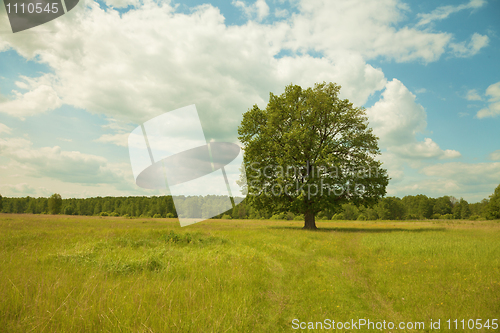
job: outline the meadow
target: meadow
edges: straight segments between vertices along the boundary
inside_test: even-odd
[[[433,220],[423,221],[318,221],[319,231],[303,231],[301,221],[230,220],[209,220],[181,229],[176,219],[163,219],[15,214],[0,214],[0,332],[293,332],[292,321],[309,322],[367,320],[374,322],[425,322],[425,329],[381,330],[405,332],[456,331],[448,328],[447,320],[463,320],[467,331],[468,319],[481,319],[481,326],[488,320],[488,327],[469,331],[493,332],[492,320],[500,321],[500,223],[496,221]],[[440,320],[441,329],[430,330],[429,322]],[[340,329],[336,331],[381,331]]]

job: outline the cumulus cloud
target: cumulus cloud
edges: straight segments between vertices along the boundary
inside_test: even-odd
[[[459,43],[450,43],[450,46],[453,51],[454,55],[458,57],[470,57],[478,53],[482,48],[486,47],[489,43],[489,37],[485,35],[477,34],[479,33],[474,33],[471,38],[471,39],[467,44],[463,41]]]
[[[489,154],[489,159],[493,161],[500,161],[500,150],[497,150]]]
[[[62,105],[61,101],[58,96],[56,91],[51,86],[45,85],[40,85],[35,88],[25,93],[14,91],[15,97],[11,100],[5,100],[0,103],[0,112],[5,113],[11,116],[23,119],[26,117],[41,113],[58,108]]]
[[[280,18],[284,18],[289,16],[289,11],[286,9],[282,9],[276,8],[274,13],[275,17]]]
[[[427,125],[426,118],[426,113],[423,107],[415,102],[415,95],[408,90],[401,81],[394,79],[388,82],[380,100],[367,110],[370,121],[370,125],[374,127],[375,133],[379,136],[381,145],[385,147],[411,143],[414,139],[416,134],[424,131]]]
[[[11,132],[13,130],[4,124],[0,123],[0,135],[1,133],[10,134]]]
[[[460,152],[452,150],[442,150],[431,138],[425,138],[423,142],[418,142],[415,136],[419,133],[423,133],[427,125],[425,110],[421,105],[415,102],[415,95],[410,92],[399,80],[395,79],[388,82],[380,100],[367,110],[367,115],[376,135],[380,138],[380,146],[397,155],[404,158],[419,159],[423,159],[438,158],[443,159],[461,157]]]
[[[103,135],[99,138],[95,140],[95,142],[108,143],[114,144],[115,145],[124,147],[128,147],[128,140],[129,134],[127,133],[121,133],[117,134],[105,134]]]
[[[448,18],[452,14],[463,10],[470,9],[477,9],[485,5],[488,2],[485,0],[470,0],[468,3],[459,5],[452,5],[442,6],[437,8],[430,13],[422,13],[417,15],[420,17],[420,21],[417,24],[417,26],[427,25],[435,21],[442,20]]]
[[[0,186],[2,188],[2,192],[7,194],[7,195],[12,197],[21,196],[47,196],[51,194],[45,187],[35,187],[27,183],[20,183],[16,184],[4,184]]]
[[[393,187],[394,184],[401,182],[404,178],[404,171],[405,163],[400,157],[393,153],[388,151],[384,151],[380,156],[380,160],[383,164],[383,166],[387,171],[390,178],[390,182],[388,190]]]
[[[490,117],[495,117],[500,115],[500,81],[496,83],[489,86],[486,91],[486,96],[490,96],[488,100],[489,104],[487,107],[482,109],[477,112],[476,117],[480,119]]]
[[[452,150],[442,150],[433,140],[429,138],[425,138],[423,142],[413,142],[405,145],[397,146],[393,146],[388,148],[390,151],[395,153],[402,157],[409,158],[415,158],[419,159],[426,158],[432,158],[447,159],[460,157],[461,155],[458,151]]]
[[[285,44],[287,48],[306,52],[310,49],[323,52],[327,57],[343,52],[355,52],[367,59],[383,57],[401,62],[419,60],[417,61],[429,62],[437,60],[445,51],[446,46],[450,42],[452,35],[447,33],[434,33],[406,27],[395,30],[394,26],[401,22],[405,17],[408,7],[400,2],[395,0],[370,1],[354,0],[326,1],[322,0],[304,0],[299,3],[300,15],[294,15],[291,21],[291,31]]]
[[[453,180],[458,184],[467,185],[474,185],[487,184],[491,186],[491,184],[500,184],[500,162],[488,163],[480,163],[474,164],[458,162],[451,162],[449,163],[443,163],[427,166],[422,169],[422,173],[428,176],[437,177],[442,179]]]
[[[232,4],[237,7],[241,9],[250,20],[254,18],[258,21],[262,21],[266,17],[269,15],[269,7],[265,0],[258,0],[251,5],[247,5],[244,1],[238,0],[233,0]]]
[[[433,197],[437,197],[445,195],[453,195],[457,197],[462,197],[470,202],[478,202],[489,196],[500,182],[500,162],[488,163],[476,163],[448,162],[424,166],[418,169],[418,174],[426,176],[423,178],[415,175],[411,176],[406,176],[404,180],[399,182],[391,182],[387,190],[389,195],[401,196],[408,195],[414,195],[424,193],[429,196]]]
[[[135,6],[140,4],[140,1],[138,0],[105,0],[105,2],[106,4],[115,8],[124,8],[130,6]]]
[[[482,100],[481,96],[477,93],[476,89],[472,89],[467,92],[466,99],[470,101],[478,101]]]
[[[366,63],[366,59],[382,56],[401,61],[421,60],[427,62],[437,60],[445,50],[452,35],[445,33],[433,33],[405,27],[395,30],[394,25],[402,20],[408,8],[395,0],[387,0],[374,2],[309,0],[298,3],[299,13],[291,15],[288,20],[272,24],[261,24],[251,21],[242,26],[226,26],[219,10],[210,5],[197,6],[190,14],[177,13],[169,3],[148,1],[142,2],[134,9],[122,14],[112,9],[103,10],[96,2],[87,0],[81,8],[47,24],[46,28],[57,30],[57,34],[26,34],[20,39],[8,34],[0,36],[0,43],[10,46],[27,59],[36,58],[52,68],[53,73],[18,82],[18,87],[29,92],[15,94],[15,99],[1,103],[1,110],[17,117],[24,117],[57,108],[62,103],[127,122],[141,123],[164,112],[195,103],[198,109],[208,137],[220,139],[233,138],[242,113],[253,104],[265,105],[269,92],[280,93],[286,84],[292,83],[309,86],[316,82],[332,81],[342,85],[342,97],[348,98],[357,105],[363,105],[371,94],[383,88],[386,82],[383,72]],[[250,5],[238,2],[237,6],[252,9],[258,17],[264,18],[270,12],[265,1],[259,0]],[[291,50],[293,56],[276,58],[283,49]],[[308,55],[310,49],[324,55],[320,58]]]
[[[189,15],[176,13],[168,4],[148,2],[134,10],[121,14],[114,10],[104,10],[90,0],[87,7],[47,24],[58,30],[57,34],[27,34],[21,39],[6,35],[0,37],[27,59],[35,57],[50,66],[54,73],[26,83],[30,87],[41,82],[52,89],[42,96],[54,96],[52,104],[38,102],[40,109],[26,108],[24,114],[44,111],[63,103],[128,123],[141,123],[162,113],[195,103],[208,138],[227,139],[235,138],[241,114],[254,104],[265,105],[270,92],[281,93],[285,85],[291,83],[309,86],[320,81],[332,81],[342,85],[342,95],[358,105],[364,104],[369,96],[384,86],[385,78],[382,71],[367,64],[358,52],[344,52],[317,59],[306,54],[279,58],[275,57],[283,48],[290,30],[288,23],[265,25],[250,22],[242,26],[226,26],[218,9],[208,5],[198,6]]]
[[[112,184],[122,186],[126,182],[124,173],[115,165],[110,164],[105,158],[99,156],[86,154],[76,151],[63,151],[59,146],[51,147],[33,148],[32,142],[23,138],[0,139],[0,152],[2,156],[8,157],[28,168],[30,168],[33,176],[43,177],[47,177],[71,183],[90,184]]]

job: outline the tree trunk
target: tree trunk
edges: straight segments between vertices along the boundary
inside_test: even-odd
[[[318,229],[317,228],[315,224],[315,214],[309,211],[305,213],[305,223],[303,229],[314,230]]]

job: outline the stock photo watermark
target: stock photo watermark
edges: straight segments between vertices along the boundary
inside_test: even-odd
[[[249,193],[256,195],[264,195],[279,196],[284,195],[291,196],[295,196],[303,193],[308,199],[315,196],[331,195],[338,196],[346,195],[351,196],[362,196],[366,191],[366,185],[359,181],[364,180],[374,177],[378,177],[380,171],[375,167],[346,167],[318,165],[295,166],[267,165],[262,167],[257,163],[250,163],[246,172],[247,172],[247,185]],[[274,179],[278,179],[283,180],[280,182],[270,182]]]
[[[79,0],[3,0],[6,11],[10,24],[13,33],[24,31],[46,23],[55,19],[74,9],[79,2]]]

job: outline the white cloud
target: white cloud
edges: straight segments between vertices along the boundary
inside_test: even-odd
[[[453,52],[456,57],[470,57],[478,53],[481,49],[489,44],[489,40],[488,36],[479,34],[475,32],[472,36],[470,41],[466,45],[465,41],[458,43],[450,43],[450,46]]]
[[[481,96],[477,93],[476,89],[472,89],[467,92],[466,99],[470,101],[478,101],[482,100]]]
[[[403,185],[396,185],[392,190],[395,195],[399,194],[408,195],[414,195],[419,194],[426,193],[430,196],[435,198],[446,195],[455,195],[463,190],[463,189],[456,181],[447,179],[433,179],[431,180],[425,179],[418,181],[413,181]]]
[[[100,135],[102,136],[97,139],[93,141],[95,142],[108,143],[124,147],[128,147],[128,138],[131,132],[136,126],[130,125],[113,118],[107,118],[108,124],[102,125],[101,127],[106,130],[111,130],[115,132],[114,134],[106,134]]]
[[[399,196],[420,194],[424,193],[431,197],[437,197],[445,195],[452,195],[456,197],[462,197],[470,202],[478,202],[489,196],[500,182],[500,163],[480,163],[474,164],[458,162],[449,162],[415,168],[414,172],[410,172],[402,181],[396,182],[391,181],[387,189],[389,195]],[[424,179],[421,175],[425,175]]]
[[[117,166],[109,163],[104,157],[86,154],[76,151],[64,151],[58,146],[53,147],[33,148],[32,144],[28,139],[20,138],[0,139],[0,152],[2,156],[8,157],[17,162],[30,169],[33,176],[43,177],[47,177],[71,183],[90,184],[112,184],[118,186],[123,186],[127,182],[125,178],[127,175],[131,177],[131,173],[124,172],[124,166],[117,168]]]
[[[130,6],[136,6],[140,4],[140,1],[138,0],[105,0],[105,3],[110,6],[112,6],[115,8],[124,8]]]
[[[395,184],[401,182],[404,178],[404,162],[400,157],[393,153],[389,151],[385,151],[380,155],[380,160],[383,164],[383,168],[387,170],[390,180],[389,188]]]
[[[331,56],[341,52],[355,52],[368,59],[382,56],[399,62],[412,61],[416,60],[426,62],[435,61],[445,52],[445,48],[453,35],[446,33],[433,33],[412,28],[406,27],[398,29],[394,27],[405,18],[408,7],[400,2],[395,0],[372,1],[352,0],[326,1],[322,0],[302,0],[299,5],[300,15],[293,15],[291,21],[291,29],[286,45],[289,49],[302,51],[306,52],[311,49],[323,52],[326,56]]]
[[[415,97],[398,79],[394,79],[388,82],[380,100],[371,107],[366,110],[369,117],[370,124],[374,129],[375,134],[380,137],[380,146],[387,147],[411,143],[415,141],[415,135],[424,131],[427,125],[426,118],[426,113],[423,107],[415,102]]]
[[[3,193],[9,196],[15,197],[18,196],[47,196],[51,194],[46,188],[42,187],[35,187],[27,183],[19,183],[17,184],[2,184],[0,187]]]
[[[242,9],[246,16],[250,19],[255,18],[259,22],[269,15],[269,7],[265,0],[258,0],[250,6],[246,5],[244,1],[238,0],[233,0],[232,4],[237,7]]]
[[[58,108],[62,105],[61,101],[58,96],[56,91],[51,86],[45,85],[41,85],[23,94],[14,90],[15,95],[15,99],[0,102],[0,111],[14,117],[17,117],[23,119],[26,117],[41,113]]]
[[[497,150],[489,154],[489,159],[493,161],[500,161],[500,150]]]
[[[62,103],[127,122],[140,123],[164,112],[195,103],[206,129],[213,130],[208,134],[222,138],[234,135],[242,113],[255,103],[262,105],[266,102],[270,91],[278,93],[290,82],[309,86],[318,81],[334,81],[342,86],[342,95],[358,105],[364,104],[369,96],[384,86],[385,78],[382,71],[367,64],[365,59],[382,56],[401,61],[421,60],[425,62],[437,60],[450,42],[451,35],[446,33],[433,33],[405,27],[397,30],[394,25],[402,20],[408,8],[395,0],[387,0],[370,3],[355,1],[303,1],[299,5],[300,14],[294,14],[285,22],[264,25],[251,21],[242,26],[226,26],[219,10],[209,5],[198,6],[189,14],[179,14],[170,4],[146,1],[135,9],[122,14],[112,9],[102,10],[97,3],[87,0],[86,6],[48,23],[46,28],[57,30],[58,34],[26,34],[20,39],[7,34],[1,35],[0,39],[29,60],[35,57],[52,68],[54,74],[44,75],[36,79],[26,79],[18,85],[32,90],[3,105],[2,110],[19,118],[56,108]],[[249,6],[238,3],[245,8],[253,8],[257,16],[264,17],[269,11],[266,1],[257,1]],[[291,57],[274,58],[284,48],[300,53]],[[323,58],[314,58],[306,54],[310,49],[325,54]]]
[[[11,132],[13,130],[4,124],[0,123],[0,135],[1,133],[10,134]]]
[[[276,8],[274,13],[275,17],[280,18],[284,18],[289,16],[289,13],[287,9],[282,9]]]
[[[93,141],[97,142],[108,143],[109,143],[124,147],[128,147],[128,141],[129,133],[121,133],[117,134],[105,134],[103,135],[99,138]]]
[[[425,138],[423,142],[413,142],[405,145],[389,147],[388,150],[395,153],[401,157],[410,158],[422,159],[423,158],[435,158],[444,159],[457,158],[461,156],[460,152],[453,150],[442,150],[433,140],[429,138]]]
[[[480,119],[490,117],[495,117],[500,115],[500,81],[496,83],[489,86],[486,91],[486,96],[490,96],[489,101],[488,99],[489,104],[487,107],[482,109],[477,112],[476,117]]]
[[[488,185],[500,183],[500,162],[486,163],[479,163],[473,164],[458,162],[451,162],[449,163],[436,164],[422,168],[422,173],[427,176],[438,177],[442,179],[453,180],[462,186],[469,185],[479,185],[483,184]]]
[[[419,133],[423,133],[427,125],[425,110],[421,105],[415,102],[415,95],[410,92],[399,80],[395,79],[388,82],[380,100],[367,110],[367,115],[376,135],[380,138],[380,146],[402,158],[419,159],[423,159],[438,158],[443,159],[461,157],[460,153],[454,150],[442,150],[431,138],[425,138],[423,142],[418,142],[415,136]]]
[[[420,21],[417,24],[417,26],[420,26],[428,24],[432,22],[445,19],[452,14],[463,10],[470,9],[476,9],[481,7],[488,2],[485,0],[472,0],[465,4],[457,5],[453,6],[453,5],[442,6],[437,8],[430,13],[422,14],[418,14],[418,17],[420,17]]]
[[[102,125],[103,130],[104,129],[108,129],[116,131],[120,133],[126,132],[128,133],[132,131],[135,127],[135,126],[127,124],[124,123],[119,120],[112,118],[108,118],[106,119],[108,123],[109,124]]]
[[[35,56],[52,68],[54,73],[31,81],[49,86],[63,103],[127,123],[141,123],[162,113],[195,103],[209,138],[227,139],[235,137],[241,114],[254,104],[265,105],[270,92],[281,93],[285,85],[292,83],[310,86],[316,82],[332,81],[342,85],[342,96],[359,105],[364,104],[369,96],[384,86],[385,78],[382,71],[367,64],[358,52],[343,52],[320,59],[306,55],[280,58],[273,58],[283,49],[290,27],[286,22],[263,26],[252,21],[242,26],[226,26],[219,10],[209,5],[198,6],[191,14],[178,14],[167,4],[148,2],[139,8],[120,15],[114,10],[103,11],[95,2],[88,2],[89,7],[83,7],[47,24],[58,30],[58,34],[25,34],[22,39],[6,35],[1,35],[17,52],[29,59]],[[29,110],[34,113],[44,111],[47,107]]]
[[[280,81],[286,84],[293,82],[304,87],[313,86],[315,82],[329,81],[339,83],[342,87],[340,93],[342,98],[347,98],[357,106],[362,105],[367,101],[368,97],[376,91],[383,89],[387,81],[381,70],[365,63],[361,56],[354,54],[341,56],[334,60],[326,58],[314,58],[309,56],[297,57],[284,57],[277,61],[276,68],[272,74]],[[274,93],[281,93],[284,87],[280,87],[278,91],[274,91]]]

